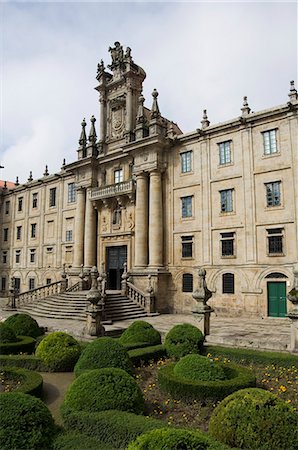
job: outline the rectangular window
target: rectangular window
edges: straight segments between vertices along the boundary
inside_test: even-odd
[[[33,193],[32,196],[32,208],[37,208],[38,206],[38,193]]]
[[[7,251],[3,251],[2,256],[2,263],[5,264],[7,263],[7,259],[8,253]]]
[[[266,131],[261,134],[263,134],[263,138],[264,154],[267,155],[274,154],[278,152],[277,144],[276,129],[274,129],[272,130]]]
[[[222,212],[232,212],[233,210],[233,189],[230,189],[226,190],[220,191],[221,211]]]
[[[49,206],[51,207],[56,206],[56,188],[51,188],[49,194]]]
[[[222,165],[226,164],[231,163],[231,141],[226,141],[218,144],[219,148],[219,164]]]
[[[8,228],[4,228],[3,231],[3,241],[6,241],[4,242],[8,241]]]
[[[226,233],[221,233],[221,253],[222,257],[233,256],[234,256],[234,243],[235,233],[233,232],[228,232]]]
[[[277,206],[281,205],[281,201],[280,188],[281,183],[280,181],[276,181],[276,182],[267,183],[265,184],[266,188],[266,195],[267,207]]]
[[[9,214],[10,208],[10,201],[6,201],[5,204],[5,214]]]
[[[72,230],[66,230],[66,241],[72,241],[73,239],[73,234]]]
[[[193,255],[193,236],[183,236],[181,237],[182,243],[182,258],[191,258]]]
[[[6,291],[6,279],[7,278],[3,277],[1,279],[1,291]]]
[[[18,200],[18,212],[21,212],[23,209],[23,197],[19,197]]]
[[[35,261],[36,254],[36,250],[34,249],[30,249],[30,263],[34,263]]]
[[[37,225],[38,224],[34,223],[32,224],[31,225],[31,238],[36,238],[36,235]]]
[[[17,226],[16,238],[17,240],[21,240],[22,228],[22,226]]]
[[[122,169],[118,169],[114,171],[114,184],[119,183],[123,181],[123,171]]]
[[[180,154],[181,158],[181,172],[184,173],[191,172],[192,170],[192,151],[188,151]]]
[[[283,254],[283,241],[284,229],[282,228],[277,228],[273,229],[267,229],[268,249],[268,254],[271,255],[278,255]]]
[[[47,278],[46,281],[46,285],[50,285],[52,281],[51,282],[51,278]]]
[[[69,183],[68,186],[68,203],[74,203],[76,200],[76,188],[75,183]]]
[[[222,277],[222,292],[228,294],[234,294],[235,290],[234,281],[234,274],[230,273],[224,273]]]
[[[16,250],[15,255],[15,261],[16,263],[20,263],[21,251],[22,250]]]
[[[182,218],[185,218],[192,217],[192,202],[193,196],[187,196],[181,198],[182,206]]]
[[[184,273],[182,279],[182,292],[193,292],[193,275],[188,273]]]
[[[35,289],[35,278],[29,278],[29,290],[31,290]]]

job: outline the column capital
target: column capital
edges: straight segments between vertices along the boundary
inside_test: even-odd
[[[147,178],[148,176],[148,172],[144,171],[137,171],[139,172],[135,172],[134,174],[136,177],[137,178]]]

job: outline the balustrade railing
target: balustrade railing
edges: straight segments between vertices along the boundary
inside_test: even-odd
[[[107,186],[93,188],[90,193],[90,199],[93,200],[97,200],[99,199],[112,197],[121,194],[128,194],[133,192],[134,188],[133,180],[129,180],[127,181],[126,181]]]
[[[65,280],[59,280],[61,281],[54,282],[44,286],[40,287],[24,292],[16,294],[16,306],[18,307],[27,304],[32,303],[45,298],[49,296],[65,292],[66,288],[66,284]]]
[[[67,287],[66,292],[76,292],[80,291],[80,282],[78,282],[68,288]]]
[[[126,293],[127,297],[131,299],[134,302],[138,304],[143,308],[144,308],[147,313],[151,313],[154,312],[155,304],[154,306],[154,301],[155,297],[154,296],[153,291],[152,291],[145,293],[143,292],[129,281],[127,281],[126,284]]]

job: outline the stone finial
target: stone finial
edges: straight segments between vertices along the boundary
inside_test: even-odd
[[[95,128],[95,125],[96,119],[93,114],[90,120],[91,122],[91,126],[89,134],[89,139],[88,137],[89,142],[95,144],[96,142],[97,136]]]
[[[138,102],[137,119],[137,123],[143,123],[145,119],[144,112],[144,103],[145,99],[143,95],[141,94],[139,97]]]
[[[87,142],[87,138],[85,130],[86,124],[85,118],[84,118],[81,124],[82,128],[79,140],[79,143],[81,147],[85,147]]]
[[[205,108],[203,111],[203,120],[201,122],[202,129],[203,129],[207,128],[210,124],[210,121],[208,120],[207,111]]]
[[[6,191],[7,187],[7,182],[5,179],[4,183],[4,187],[3,187]]]
[[[242,114],[242,116],[247,116],[250,112],[251,110],[248,104],[247,100],[247,96],[244,96],[243,99],[243,107],[241,108]]]
[[[290,100],[290,101],[297,100],[298,100],[298,94],[296,89],[295,86],[294,80],[290,81],[290,90],[288,96]]]
[[[44,176],[48,176],[49,174],[48,169],[48,165],[46,165],[45,168],[45,172],[43,174]]]
[[[33,181],[32,171],[30,171],[28,179],[28,183],[29,182]]]
[[[17,175],[16,178],[15,185],[18,186],[19,186],[20,182],[19,184],[19,178]]]
[[[159,94],[155,88],[152,93],[153,101],[152,107],[151,110],[151,116],[150,114],[151,119],[157,118],[160,117],[160,113],[157,98]]]

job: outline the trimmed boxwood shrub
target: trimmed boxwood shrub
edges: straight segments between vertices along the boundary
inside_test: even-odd
[[[14,343],[18,341],[18,339],[15,333],[6,323],[2,322],[0,322],[0,342],[1,344]]]
[[[30,395],[16,392],[6,393],[0,395],[0,446],[1,450],[45,450],[51,448],[51,444],[56,430],[53,419],[50,412],[41,400]]]
[[[46,371],[40,359],[33,355],[0,355],[0,366],[1,368],[6,367],[17,367],[26,369],[30,370],[41,371]]]
[[[110,410],[94,413],[82,411],[72,411],[71,413],[64,417],[64,425],[66,429],[87,434],[88,435],[96,438],[105,444],[110,445],[116,449],[122,449],[127,447],[129,443],[135,440],[138,436],[147,431],[158,428],[165,428],[165,425],[163,421],[127,412],[114,410]]]
[[[222,364],[227,379],[223,380],[210,381],[206,380],[200,381],[188,380],[175,374],[175,364],[173,363],[159,369],[158,374],[158,382],[161,390],[169,394],[176,399],[191,400],[220,400],[237,390],[249,387],[254,387],[256,384],[256,379],[252,371],[246,368],[230,364],[228,365]]]
[[[34,352],[35,346],[35,342],[36,342],[34,338],[27,336],[17,336],[17,341],[15,342],[0,343],[0,354],[3,355],[17,354],[22,353],[26,353],[30,354]]]
[[[25,369],[19,368],[11,368],[13,367],[5,369],[1,367],[1,375],[11,380],[19,381],[21,383],[12,390],[15,392],[20,392],[33,395],[39,397],[41,396],[42,392],[43,383],[43,379],[41,375],[33,371]]]
[[[203,346],[204,340],[204,336],[200,330],[196,327],[190,324],[180,324],[174,326],[167,334],[165,338],[165,347],[167,352],[170,357],[173,357],[178,359],[188,354],[195,353],[201,353]]]
[[[123,369],[129,373],[133,373],[133,367],[126,349],[114,339],[109,337],[103,337],[97,339],[89,344],[83,351],[74,368],[75,375],[78,376],[87,370],[97,369],[109,367],[115,367]]]
[[[156,429],[148,432],[140,436],[128,446],[127,450],[179,450],[183,449],[192,450],[228,450],[228,447],[216,441],[202,432],[183,429],[167,428],[163,428],[161,429]]]
[[[54,332],[45,337],[38,346],[36,350],[36,356],[41,359],[43,363],[47,366],[50,371],[63,372],[72,371],[81,353],[81,348],[78,342],[73,337],[66,333],[62,332]]]
[[[84,373],[73,382],[66,393],[61,409],[62,416],[65,417],[71,410],[78,411],[82,411],[95,412],[112,409],[116,409],[138,413],[140,414],[144,412],[144,399],[141,391],[135,379],[122,369],[116,368],[104,368],[89,371]]]
[[[270,392],[260,389],[246,389],[238,391],[224,399],[215,409],[211,417],[209,428],[209,433],[217,439],[232,447],[260,450],[298,450],[298,415],[294,408],[289,405]]]
[[[53,446],[53,450],[81,450],[85,449],[92,450],[116,450],[115,448],[104,444],[96,439],[85,434],[75,433],[64,433],[58,435],[54,441]]]
[[[124,331],[119,339],[120,344],[127,346],[136,345],[140,343],[145,343],[150,346],[161,344],[161,336],[158,330],[155,329],[152,325],[145,321],[139,320],[134,322]]]
[[[174,374],[179,377],[187,380],[194,381],[200,380],[201,381],[212,381],[223,380],[227,378],[227,376],[225,372],[222,364],[215,362],[211,360],[206,357],[196,354],[191,354],[184,357],[175,365],[174,370]]]
[[[43,334],[43,330],[39,326],[36,320],[31,317],[30,315],[26,314],[15,314],[5,319],[5,324],[11,328],[14,331],[16,335],[29,336],[36,338]]]
[[[134,366],[138,366],[142,364],[143,363],[147,363],[150,361],[157,361],[157,360],[166,356],[166,352],[165,348],[161,343],[160,345],[152,346],[144,348],[139,348],[131,350],[128,351],[128,354]]]

